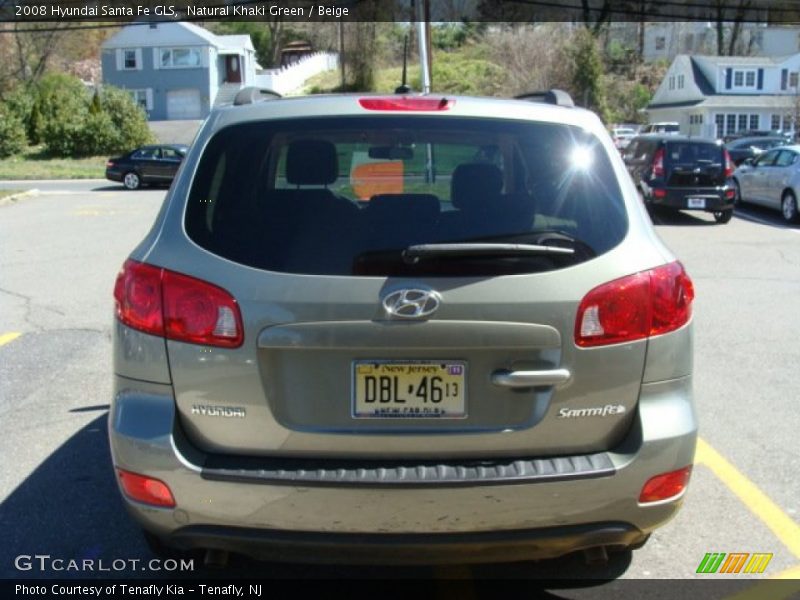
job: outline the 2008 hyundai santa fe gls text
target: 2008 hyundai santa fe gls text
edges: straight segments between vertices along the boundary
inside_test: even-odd
[[[433,563],[549,558],[580,550],[597,560],[611,550],[636,548],[679,510],[689,478],[698,431],[692,397],[692,281],[655,233],[614,145],[595,114],[572,106],[565,93],[545,93],[545,102],[417,95],[304,97],[265,100],[253,90],[209,116],[191,147],[151,231],[126,260],[115,285],[114,395],[109,424],[113,460],[125,504],[157,550],[206,549],[218,557],[234,551],[261,558],[303,561]]]

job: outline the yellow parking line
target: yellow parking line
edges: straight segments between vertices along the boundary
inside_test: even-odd
[[[707,466],[773,533],[792,553],[795,557],[800,559],[800,525],[787,515],[753,483],[724,458],[706,442],[702,438],[698,440],[695,462]]]
[[[4,345],[11,342],[22,335],[18,332],[10,332],[0,335],[0,346]]]

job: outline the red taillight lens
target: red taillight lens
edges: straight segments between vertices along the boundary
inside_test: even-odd
[[[723,149],[725,165],[725,169],[724,174],[726,179],[732,177],[735,169],[735,166],[730,156],[729,152],[725,149]]]
[[[117,318],[125,325],[150,334],[164,336],[163,326],[161,284],[162,269],[134,261],[128,260],[124,264],[116,280],[114,292]]]
[[[108,168],[115,166],[115,163],[112,161],[107,161],[106,166]]]
[[[243,344],[243,327],[238,303],[227,291],[201,280],[128,259],[117,278],[114,293],[119,320],[126,325],[141,331],[179,341],[221,347],[234,348]]]
[[[656,502],[676,497],[686,489],[691,474],[692,466],[690,465],[681,469],[653,477],[646,482],[641,491],[639,499],[639,503],[645,503]]]
[[[655,178],[663,177],[665,173],[664,168],[664,160],[665,154],[663,148],[659,148],[656,152],[653,159],[652,166],[652,177]]]
[[[386,97],[371,97],[359,98],[358,102],[364,108],[368,110],[399,111],[442,111],[447,110],[455,104],[455,100],[442,97],[441,98],[408,96],[390,96]]]
[[[123,490],[126,496],[136,501],[152,505],[171,508],[176,505],[174,498],[168,486],[160,480],[144,476],[120,469],[117,469],[118,477]]]
[[[664,189],[657,188],[653,189],[653,196],[657,198],[665,198],[667,195],[667,191]]]
[[[211,284],[180,274],[165,270],[163,280],[164,316],[166,337],[170,339],[208,345],[227,347],[239,347],[243,341],[241,317],[237,302],[228,292]]]
[[[592,347],[633,341],[675,330],[689,321],[694,292],[692,283],[679,261],[664,266],[609,282],[593,289],[581,301],[577,315],[574,335],[576,344],[581,347]]]

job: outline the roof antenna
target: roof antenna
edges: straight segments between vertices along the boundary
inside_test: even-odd
[[[411,88],[407,84],[407,67],[408,37],[407,33],[404,37],[403,64],[402,75],[402,82],[400,86],[395,89],[395,94],[407,94],[411,92]]]

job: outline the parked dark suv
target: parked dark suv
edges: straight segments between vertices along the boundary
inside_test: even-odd
[[[632,140],[624,156],[625,163],[648,208],[665,207],[681,210],[702,210],[713,213],[715,220],[719,223],[727,223],[732,218],[735,193],[731,179],[734,167],[728,152],[722,145],[710,140],[671,135],[644,135]]]

